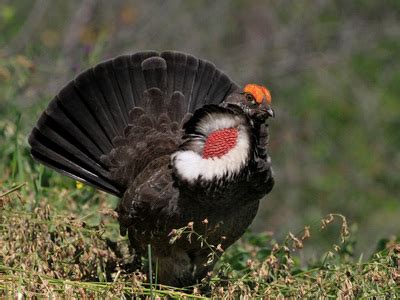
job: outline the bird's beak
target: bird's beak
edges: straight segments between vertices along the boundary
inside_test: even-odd
[[[268,107],[265,111],[267,112],[268,116],[272,117],[273,119],[275,116],[275,114],[272,108]]]
[[[260,110],[261,110],[269,116],[267,117],[271,117],[274,118],[275,116],[274,110],[270,107],[270,104],[266,101],[265,97],[264,100],[260,105]]]
[[[274,118],[275,116],[275,114],[272,108],[268,106],[265,107],[261,109],[268,117],[270,117]]]

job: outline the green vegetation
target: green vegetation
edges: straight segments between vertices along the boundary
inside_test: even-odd
[[[309,4],[272,2],[256,1],[146,1],[130,4],[114,1],[103,3],[92,1],[6,1],[0,4],[0,296],[16,297],[20,293],[28,297],[39,295],[90,297],[119,297],[133,293],[183,298],[250,296],[291,297],[365,297],[390,298],[400,295],[400,262],[398,240],[400,224],[400,130],[400,7],[398,1],[332,1]],[[123,267],[131,260],[126,240],[121,237],[112,212],[118,199],[77,183],[33,162],[30,157],[26,139],[39,114],[59,89],[80,71],[104,59],[142,49],[179,49],[213,61],[241,84],[252,82],[265,84],[271,89],[277,118],[271,122],[270,150],[276,177],[276,186],[262,205],[250,233],[224,253],[215,245],[210,245],[213,255],[222,256],[219,264],[206,283],[188,290],[177,290],[157,285],[155,277],[151,286],[145,278],[149,274],[128,274]],[[184,239],[193,229],[185,228],[178,231]]]
[[[202,284],[184,289],[179,289],[158,285],[156,273],[153,283],[148,283],[149,273],[128,273],[125,267],[131,258],[126,241],[118,235],[113,211],[108,207],[113,200],[86,187],[77,189],[72,186],[55,185],[52,177],[48,178],[52,187],[44,187],[39,184],[46,175],[43,167],[36,182],[17,185],[0,195],[0,206],[2,210],[0,225],[1,254],[0,259],[0,296],[14,297],[20,295],[28,297],[61,297],[96,298],[100,297],[117,298],[133,295],[156,296],[168,296],[172,298],[205,299],[211,297],[224,298],[247,297],[317,297],[330,298],[376,297],[387,298],[398,296],[400,292],[400,244],[395,240],[381,241],[380,249],[367,261],[354,257],[353,250],[354,241],[344,216],[331,214],[325,217],[318,226],[306,227],[297,236],[290,233],[280,245],[270,234],[247,234],[226,252],[217,245],[210,245],[203,239],[204,246],[210,248],[210,261],[223,255],[215,270]],[[299,254],[312,238],[315,231],[324,231],[334,223],[339,223],[338,242],[317,261],[302,263]],[[171,242],[179,238],[204,239],[195,232],[196,227],[205,224],[188,224],[188,226],[174,231],[171,237]],[[63,203],[64,208],[55,209],[57,203]],[[69,207],[68,215],[64,207]]]

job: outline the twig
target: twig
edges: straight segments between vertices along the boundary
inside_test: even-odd
[[[27,184],[25,183],[21,183],[23,184],[20,184],[14,187],[0,195],[0,198],[8,195],[18,190],[25,185]]]

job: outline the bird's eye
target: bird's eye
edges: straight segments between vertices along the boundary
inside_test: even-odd
[[[247,93],[246,96],[246,100],[250,102],[254,101],[254,98],[251,94]]]

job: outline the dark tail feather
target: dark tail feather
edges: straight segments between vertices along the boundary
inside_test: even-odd
[[[168,106],[167,104],[168,110],[168,114],[170,117],[172,121],[180,122],[187,111],[187,106],[185,101],[185,97],[181,92],[177,91],[177,92],[173,93],[170,100]]]
[[[167,51],[162,53],[162,58],[166,61],[167,67],[167,74],[168,78],[167,83],[168,87],[167,91],[167,95],[170,96],[175,91],[182,91],[183,82],[185,73],[184,67],[186,62],[186,54],[171,51]]]
[[[225,74],[218,70],[217,69],[214,75],[212,83],[205,100],[205,104],[218,104],[224,100],[227,96],[229,94],[236,88],[232,86],[232,82],[229,77]]]
[[[102,63],[93,68],[94,81],[97,82],[100,91],[107,105],[107,110],[110,111],[113,121],[117,127],[118,133],[121,133],[125,127],[128,121],[128,109],[126,105],[123,97],[121,93],[113,67],[112,61],[107,61],[109,62]]]
[[[159,57],[152,57],[147,59],[142,62],[142,68],[144,76],[147,89],[153,88],[157,88],[161,90],[161,91],[165,91],[167,86],[167,66],[166,62],[163,58]]]
[[[153,126],[153,116],[164,118],[164,123],[170,120],[180,125],[189,113],[206,104],[217,104],[224,100],[231,92],[237,89],[237,85],[211,63],[183,53],[169,51],[159,54],[153,51],[148,51],[118,57],[112,60],[104,62],[82,73],[62,89],[49,105],[30,134],[29,140],[32,156],[44,164],[66,175],[118,196],[122,195],[126,187],[112,178],[111,172],[101,159],[117,147],[129,124],[135,123],[135,126]]]
[[[156,88],[151,88],[145,91],[145,97],[144,97],[146,101],[145,107],[145,111],[149,114],[155,116],[153,117],[158,117],[162,114],[160,113],[166,112],[165,101],[165,97],[163,93],[160,89]]]
[[[147,59],[142,62],[142,68],[144,76],[146,86],[146,90],[144,91],[145,109],[147,113],[156,117],[160,116],[161,113],[166,112],[165,101],[166,97],[165,93],[167,86],[167,66],[166,62],[163,58],[159,57],[152,57]]]
[[[130,65],[129,63],[130,72],[131,86],[134,96],[134,106],[144,107],[145,104],[143,100],[143,94],[146,89],[146,84],[142,68],[142,62],[148,58],[155,56],[159,56],[158,52],[149,52],[141,52],[134,54],[130,57]]]
[[[94,76],[94,69],[90,69],[78,76],[74,82],[74,88],[78,96],[78,98],[88,106],[90,112],[96,120],[96,121],[103,131],[110,142],[112,142],[113,137],[117,136],[119,134],[118,125],[115,121],[113,117],[113,113],[110,109],[109,103],[107,103],[107,99],[103,96],[100,87]],[[100,132],[92,132],[96,135]]]
[[[32,148],[31,153],[34,158],[45,165],[50,167],[63,174],[96,187],[117,196],[123,196],[119,187],[114,183],[109,182],[105,177],[95,173],[94,167],[87,164],[90,162],[84,163],[80,160],[74,161],[74,159],[69,152],[63,149],[47,137],[42,134],[38,129],[34,128],[29,138],[29,142]]]
[[[116,58],[111,61],[116,81],[120,92],[124,102],[126,108],[126,112],[128,112],[135,107],[134,97],[134,93],[131,87],[130,64],[130,55],[124,55]]]
[[[216,71],[216,67],[212,63],[205,61],[200,61],[199,64],[195,82],[192,93],[192,101],[190,102],[189,111],[193,112],[204,105],[207,98],[208,93],[213,82],[214,75]]]

